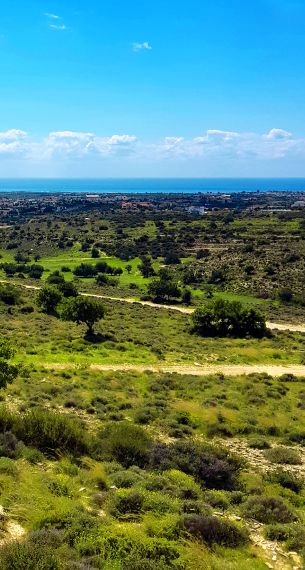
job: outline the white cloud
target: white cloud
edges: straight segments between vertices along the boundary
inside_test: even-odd
[[[65,131],[58,132],[51,132],[40,144],[36,144],[33,148],[34,153],[45,158],[50,158],[54,156],[67,157],[84,157],[91,154],[99,156],[115,155],[132,153],[134,146],[138,139],[134,136],[124,134],[120,135],[115,134],[109,137],[100,137],[93,133],[87,132]]]
[[[133,51],[138,52],[144,50],[152,50],[152,47],[149,42],[145,42],[141,43],[134,42],[132,45]]]
[[[51,13],[45,13],[44,15],[48,18],[52,20],[60,20],[61,18],[61,17],[55,14]]]
[[[0,156],[10,156],[21,155],[26,152],[27,144],[26,142],[27,134],[24,130],[13,129],[1,132],[0,133]]]
[[[292,137],[292,134],[287,131],[280,129],[279,129],[273,128],[275,129],[271,129],[265,136],[265,139],[268,140],[281,140],[288,139]]]
[[[131,134],[115,134],[108,136],[101,136],[91,132],[67,131],[56,131],[38,139],[19,129],[11,129],[0,133],[0,155],[24,157],[31,161],[46,161],[59,160],[64,163],[72,160],[80,162],[90,158],[97,161],[113,157],[134,157],[139,160],[152,161],[195,161],[206,164],[215,161],[220,165],[225,162],[237,163],[241,160],[248,160],[252,163],[260,161],[278,161],[285,158],[294,159],[298,157],[303,160],[305,156],[305,137],[295,137],[287,131],[280,129],[272,129],[266,133],[240,132],[211,129],[199,136],[188,138],[177,136],[168,136],[160,141],[148,143]]]
[[[67,29],[66,25],[64,24],[50,24],[49,26],[51,29],[63,31]]]

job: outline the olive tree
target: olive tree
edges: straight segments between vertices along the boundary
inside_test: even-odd
[[[62,304],[61,315],[63,320],[75,322],[78,324],[85,323],[87,326],[87,335],[92,337],[94,330],[94,324],[104,317],[105,311],[104,306],[96,300],[84,297],[69,298]]]

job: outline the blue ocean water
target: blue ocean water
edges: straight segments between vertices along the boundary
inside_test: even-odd
[[[218,193],[284,191],[305,191],[305,178],[212,178],[194,179],[152,178],[118,179],[112,178],[110,179],[0,179],[0,192],[53,193],[63,192],[68,193],[151,193]]]

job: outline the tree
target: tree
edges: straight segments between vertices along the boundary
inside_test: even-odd
[[[60,291],[65,298],[69,298],[74,297],[74,298],[78,296],[78,291],[75,285],[71,282],[65,282],[64,280],[64,282],[60,284],[57,286]]]
[[[88,328],[87,335],[92,337],[94,332],[93,328],[95,323],[104,317],[105,311],[104,306],[99,302],[95,300],[89,298],[81,297],[77,297],[66,300],[62,307],[61,316],[63,320],[75,322],[78,324],[85,323]]]
[[[100,252],[98,248],[94,247],[95,248],[92,248],[91,252],[91,256],[94,260],[95,259],[100,257]]]
[[[192,293],[190,289],[185,289],[182,294],[182,302],[187,305],[190,305],[192,300]]]
[[[63,276],[57,269],[56,271],[52,272],[47,278],[46,282],[51,285],[61,285],[65,283],[65,280]]]
[[[179,255],[176,251],[172,250],[170,250],[166,255],[164,261],[165,265],[177,265],[181,263],[181,261]]]
[[[142,274],[144,278],[148,278],[154,276],[155,276],[155,271],[152,264],[152,260],[151,257],[145,255],[145,256],[142,257],[141,262],[138,266],[138,268]]]
[[[153,280],[148,286],[148,292],[150,296],[154,299],[162,301],[167,300],[179,298],[181,297],[181,291],[178,286],[178,284],[174,276],[170,270],[165,268],[160,270],[159,277]]]
[[[78,267],[75,268],[74,273],[76,276],[84,278],[91,278],[97,275],[97,268],[90,264],[81,263]]]
[[[61,292],[57,287],[50,285],[43,287],[39,292],[37,296],[37,303],[41,310],[45,313],[52,315],[56,314],[57,308],[63,297]]]
[[[44,267],[43,267],[40,265],[34,264],[30,266],[29,271],[29,277],[35,279],[41,279],[42,275],[44,271]]]
[[[7,340],[2,338],[0,341],[0,388],[5,388],[8,383],[12,383],[17,377],[19,372],[18,366],[10,364],[12,363],[7,362],[14,356],[15,352]]]
[[[132,270],[132,266],[129,264],[127,264],[125,268],[128,274],[130,275],[130,274]]]
[[[193,326],[194,330],[203,336],[212,337],[233,337],[242,338],[249,336],[260,338],[266,335],[267,331],[265,319],[257,310],[243,307],[241,303],[233,301],[233,302],[218,299],[208,303],[204,306],[197,309],[192,316]]]

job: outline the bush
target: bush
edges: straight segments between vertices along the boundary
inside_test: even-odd
[[[186,515],[181,520],[178,525],[178,530],[184,534],[189,535],[200,540],[209,546],[216,545],[231,548],[237,548],[248,542],[248,535],[247,531],[230,521],[212,516]]]
[[[263,450],[270,449],[270,445],[268,441],[262,438],[254,438],[250,439],[248,444],[250,448],[255,449]]]
[[[15,287],[11,285],[0,285],[0,301],[7,305],[16,305],[20,302],[21,294],[20,296],[20,291]]]
[[[274,541],[278,541],[282,542],[287,541],[291,534],[291,529],[292,528],[287,525],[279,524],[275,524],[268,526],[265,531],[265,535],[268,540]]]
[[[177,469],[193,476],[204,486],[209,489],[228,490],[235,490],[239,485],[238,476],[244,464],[243,460],[231,454],[224,449],[203,444],[199,444],[187,439],[167,445],[162,443],[157,443],[152,451],[151,460],[151,466],[155,469],[160,470]]]
[[[119,518],[125,517],[129,515],[135,516],[140,514],[142,510],[144,501],[144,496],[140,492],[134,491],[126,491],[128,492],[118,493],[115,497],[113,503],[111,507],[111,514]]]
[[[100,433],[97,442],[97,446],[95,451],[97,456],[109,460],[115,460],[122,464],[126,469],[134,465],[143,468],[148,464],[150,450],[152,445],[152,441],[148,434],[141,428],[126,422],[118,424],[110,424]]]
[[[244,516],[248,518],[253,518],[262,523],[268,524],[277,523],[289,523],[298,520],[296,516],[282,500],[274,497],[254,496],[247,500],[243,507]]]
[[[300,493],[304,487],[304,483],[303,479],[299,478],[293,474],[286,471],[279,471],[281,470],[268,474],[268,480],[272,482],[276,483],[280,485],[284,488],[288,489],[296,493]]]
[[[266,451],[265,454],[266,458],[273,463],[280,464],[294,465],[298,465],[303,464],[299,453],[295,450],[289,448],[281,447],[275,447]]]
[[[56,413],[42,410],[34,409],[26,414],[17,417],[13,430],[19,439],[28,445],[37,448],[46,455],[51,457],[58,456],[62,453],[67,452],[78,455],[86,453],[87,449],[87,445],[84,431],[80,422],[65,415],[61,415]]]
[[[218,299],[208,303],[203,307],[198,308],[193,314],[192,319],[194,330],[203,336],[212,337],[233,337],[242,338],[249,336],[261,338],[267,334],[267,330],[264,317],[256,310],[243,307],[241,303],[233,301],[233,302]]]
[[[27,541],[25,542],[14,542],[6,544],[0,549],[0,564],[1,570],[62,570],[62,565],[59,559],[50,547],[48,548],[44,545],[36,545],[31,541]]]

